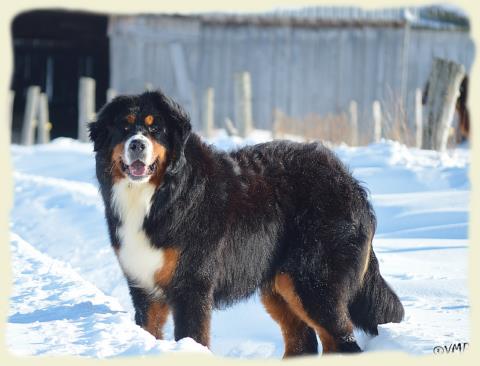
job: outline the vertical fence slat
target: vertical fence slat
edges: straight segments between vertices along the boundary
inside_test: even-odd
[[[38,120],[37,137],[38,143],[44,144],[50,142],[50,127],[48,105],[48,96],[44,93],[40,93],[39,97],[38,110]]]
[[[442,151],[446,149],[449,132],[452,124],[453,117],[456,101],[458,97],[460,84],[465,72],[464,66],[451,61],[438,58],[434,60],[428,86],[427,95],[427,120],[424,126],[422,148],[429,149],[434,149]]]
[[[423,130],[423,115],[422,94],[422,90],[418,87],[415,92],[415,145],[418,149],[422,147]]]
[[[205,92],[203,98],[203,104],[202,108],[203,114],[202,116],[203,132],[206,138],[211,138],[213,134],[214,124],[214,89],[210,87]]]
[[[34,132],[36,124],[36,120],[35,119],[38,107],[39,98],[40,92],[40,86],[30,86],[27,91],[27,97],[23,122],[22,131],[21,143],[24,145],[32,145],[34,142]]]
[[[353,100],[352,100],[349,105],[349,117],[351,132],[351,145],[353,146],[357,146],[358,144],[358,109],[357,102]]]
[[[78,106],[78,139],[83,142],[88,141],[87,124],[94,118],[95,114],[95,80],[91,78],[87,77],[81,77],[79,83]]]
[[[379,101],[375,100],[373,103],[372,109],[374,122],[374,142],[376,143],[380,142],[380,141],[382,137],[382,118],[381,105]]]
[[[151,82],[145,82],[145,86],[144,87],[145,91],[153,91],[154,89],[153,83]]]
[[[7,114],[6,118],[7,124],[7,131],[8,135],[7,137],[7,141],[11,141],[12,132],[13,118],[13,107],[14,103],[15,93],[13,90],[9,90],[8,94],[7,95],[7,106],[6,110]]]
[[[117,91],[116,90],[112,88],[108,88],[106,94],[106,98],[107,102],[109,102],[113,100],[117,95]]]
[[[238,131],[232,121],[227,117],[224,121],[224,126],[226,131],[229,136],[237,136],[239,135]]]
[[[243,72],[234,74],[235,84],[235,88],[234,92],[235,98],[235,122],[240,134],[240,136],[245,137],[253,130],[252,111],[252,103],[251,80],[249,72]]]

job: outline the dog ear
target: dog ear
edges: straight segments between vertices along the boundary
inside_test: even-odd
[[[89,136],[90,140],[94,143],[94,151],[97,152],[103,148],[108,145],[108,121],[110,116],[109,109],[109,105],[107,104],[99,111],[96,120],[91,122],[88,124]]]
[[[190,118],[187,112],[177,103],[172,99],[163,94],[161,91],[155,91],[153,92],[147,92],[153,100],[156,107],[161,114],[167,124],[168,130],[170,131],[169,136],[171,147],[171,152],[170,163],[167,169],[167,173],[174,174],[179,171],[185,162],[184,149],[185,144],[191,132],[191,127]]]
[[[96,120],[89,123],[88,127],[90,140],[94,143],[94,151],[96,152],[109,145],[110,140],[110,131],[114,125],[114,119],[120,108],[131,101],[128,96],[118,96],[101,108],[97,114]]]
[[[94,143],[94,152],[97,152],[103,148],[107,143],[108,135],[106,130],[106,126],[99,120],[97,118],[97,121],[90,122],[88,125],[89,133],[90,140]]]

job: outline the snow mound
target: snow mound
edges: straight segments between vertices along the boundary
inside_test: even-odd
[[[11,238],[12,265],[14,282],[11,297],[7,331],[8,348],[14,353],[20,355],[74,355],[92,357],[104,357],[140,355],[153,355],[169,352],[181,351],[210,353],[207,349],[190,339],[184,339],[179,342],[169,341],[158,341],[152,336],[133,323],[128,313],[122,309],[117,300],[99,291],[97,287],[86,281],[68,266],[41,253],[13,232]]]

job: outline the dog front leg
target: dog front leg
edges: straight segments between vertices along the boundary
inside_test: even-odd
[[[167,320],[169,309],[168,305],[163,300],[149,298],[147,294],[141,289],[131,284],[129,284],[130,293],[135,310],[135,323],[140,326],[158,339],[163,339],[163,328]]]
[[[175,329],[174,333],[176,341],[185,337],[189,337],[203,345],[209,347],[210,335],[210,326],[212,306],[212,298],[211,291],[200,291],[197,287],[195,290],[191,289],[182,289],[182,295],[176,296],[172,303],[173,316]]]

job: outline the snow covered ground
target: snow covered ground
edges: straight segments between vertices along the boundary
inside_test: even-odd
[[[11,296],[7,332],[8,347],[17,355],[60,355],[69,354],[96,357],[155,354],[170,351],[209,352],[189,338],[178,342],[173,341],[173,325],[170,318],[166,330],[166,341],[157,341],[135,324],[127,287],[108,242],[102,203],[94,176],[94,161],[91,145],[67,139],[58,139],[49,144],[30,147],[12,146],[15,186],[14,206],[11,215],[11,246],[14,283]],[[405,307],[406,313],[404,323],[381,325],[378,337],[372,338],[358,331],[359,344],[365,351],[398,350],[414,354],[430,354],[434,346],[469,341],[469,309],[467,281],[469,183],[468,177],[469,148],[458,148],[443,154],[409,148],[389,140],[378,144],[355,148],[340,146],[334,148],[339,157],[350,166],[355,176],[369,188],[378,218],[378,228],[374,244],[383,275],[399,295]],[[212,353],[223,356],[249,358],[280,358],[284,350],[280,330],[264,310],[258,298],[254,297],[227,310],[214,312],[212,327]],[[270,139],[267,133],[257,133],[245,141],[220,136],[212,141],[218,147],[228,149],[240,144]]]

